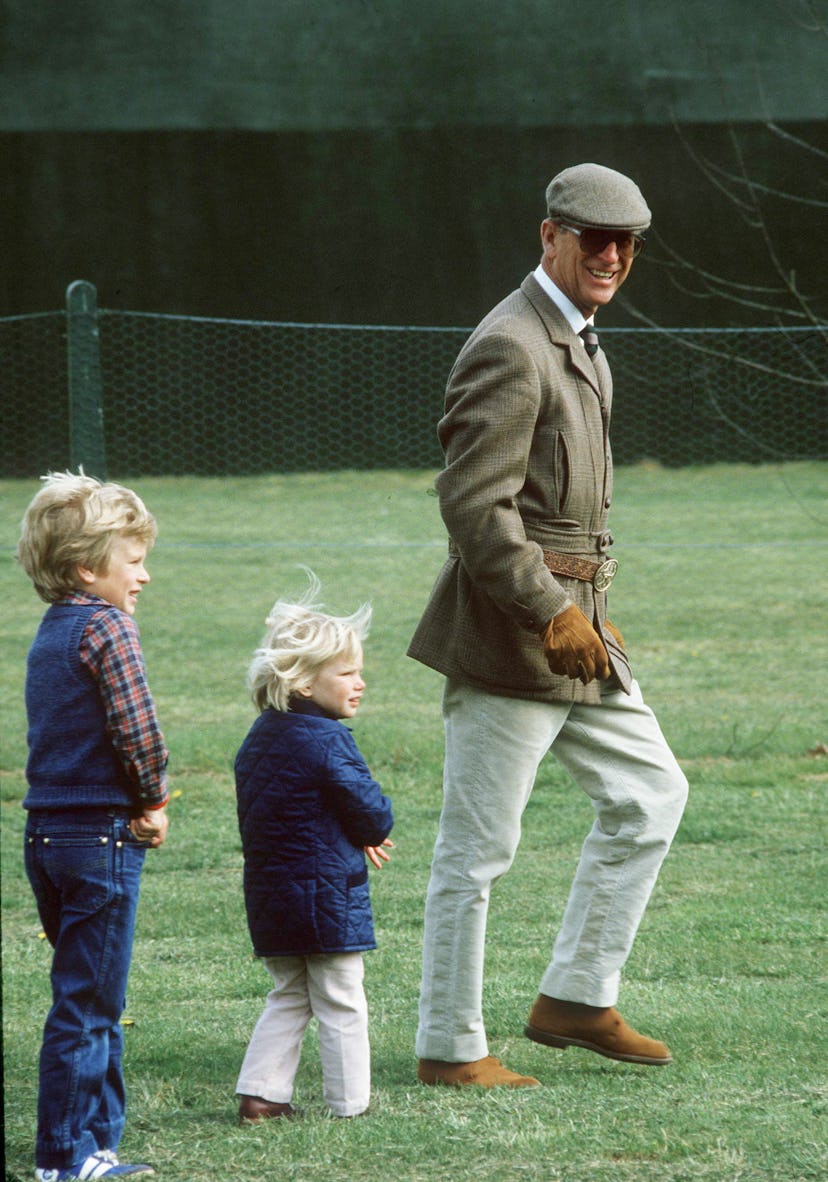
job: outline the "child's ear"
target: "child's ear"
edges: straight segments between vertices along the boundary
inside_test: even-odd
[[[97,576],[95,572],[83,566],[79,565],[76,568],[77,577],[79,581],[88,585],[94,584],[96,580]]]
[[[310,684],[302,686],[297,686],[295,692],[304,697],[309,698],[312,693],[312,688]]]

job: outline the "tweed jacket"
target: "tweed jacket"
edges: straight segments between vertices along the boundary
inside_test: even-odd
[[[578,336],[532,275],[484,318],[463,346],[448,379],[444,414],[437,428],[446,463],[436,481],[441,513],[449,535],[449,550],[407,654],[447,676],[509,697],[599,703],[603,682],[587,684],[550,673],[540,635],[552,617],[574,602],[599,630],[609,655],[614,688],[629,688],[631,676],[627,658],[605,628],[607,591],[596,591],[590,583],[549,573],[542,556],[545,549],[603,562],[613,541],[606,524],[612,493],[612,464],[609,435],[613,383],[603,351],[590,360]]]

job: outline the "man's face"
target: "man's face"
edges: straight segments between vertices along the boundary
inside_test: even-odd
[[[582,250],[580,237],[547,218],[541,225],[543,251],[542,266],[549,276],[579,310],[589,319],[599,307],[608,304],[629,273],[633,260],[631,252],[621,255],[615,242],[610,240],[599,253],[590,254]]]

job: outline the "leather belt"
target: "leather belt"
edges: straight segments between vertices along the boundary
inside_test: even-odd
[[[612,582],[618,570],[618,562],[613,557],[599,563],[572,555],[553,551],[543,550],[544,563],[551,573],[563,575],[591,583],[597,591],[606,590]]]

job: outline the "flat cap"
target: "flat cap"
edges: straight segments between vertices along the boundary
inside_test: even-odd
[[[650,226],[652,215],[637,185],[628,177],[612,169],[593,163],[583,163],[563,170],[552,179],[546,190],[548,216],[572,222],[580,226],[622,229],[641,233]]]

